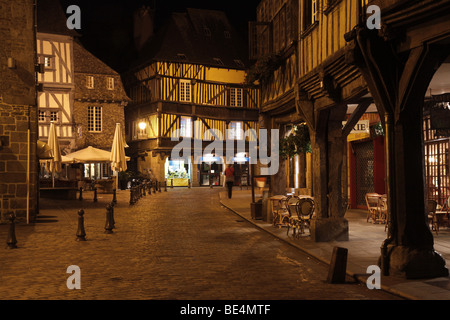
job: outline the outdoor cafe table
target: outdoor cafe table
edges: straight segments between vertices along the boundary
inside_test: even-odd
[[[280,212],[282,200],[288,199],[286,195],[274,195],[276,196],[269,197],[268,200],[270,201],[271,205],[271,210],[273,217],[273,225],[276,226],[282,225],[281,221],[280,220],[281,217]],[[295,197],[302,198],[309,198],[313,199],[314,198],[308,195],[298,195]]]

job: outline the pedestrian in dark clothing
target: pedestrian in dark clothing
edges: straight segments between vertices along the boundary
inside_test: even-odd
[[[230,163],[225,170],[225,180],[228,191],[228,198],[231,199],[232,195],[232,189],[234,182],[234,169]]]

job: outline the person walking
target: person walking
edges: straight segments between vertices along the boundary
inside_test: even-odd
[[[228,164],[226,169],[225,170],[225,180],[228,191],[228,198],[231,199],[232,195],[232,189],[234,182],[234,169],[232,165],[230,164]]]

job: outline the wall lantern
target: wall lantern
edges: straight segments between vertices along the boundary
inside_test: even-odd
[[[140,122],[138,125],[139,127],[142,131],[145,130],[147,125],[146,122]]]

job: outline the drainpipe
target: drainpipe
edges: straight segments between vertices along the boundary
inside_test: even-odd
[[[387,203],[388,221],[385,222],[388,223],[388,237],[383,242],[381,248],[381,269],[383,275],[388,276],[389,274],[389,259],[387,247],[393,241],[392,228],[392,207],[391,186],[390,167],[391,165],[389,147],[390,147],[391,131],[391,115],[386,112],[385,115],[385,146],[386,168],[386,179],[387,183],[386,185]]]
[[[27,225],[30,221],[30,176],[31,172],[30,171],[31,149],[31,116],[30,107],[28,107],[28,118],[27,141],[27,173],[26,177],[27,189],[27,209],[26,207],[27,215]],[[38,62],[37,57],[37,0],[33,0],[33,30],[34,52],[34,61],[35,83],[35,98],[36,116],[37,118],[38,102],[38,95],[37,91],[38,77],[36,70],[35,70]],[[36,196],[38,197],[38,193]]]

